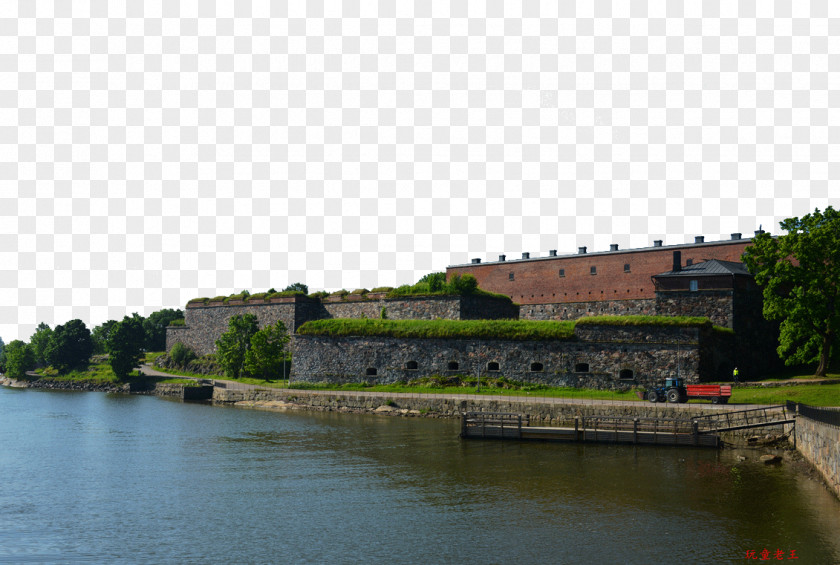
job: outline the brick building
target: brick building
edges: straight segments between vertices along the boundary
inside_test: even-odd
[[[474,275],[481,289],[506,295],[522,306],[521,317],[574,319],[585,313],[609,314],[648,313],[627,302],[649,301],[652,308],[657,293],[652,277],[675,270],[675,256],[679,262],[676,268],[687,267],[711,260],[740,263],[741,257],[751,240],[742,238],[740,233],[734,233],[729,241],[705,242],[702,236],[697,237],[694,244],[663,246],[661,240],[654,241],[653,247],[624,250],[619,250],[617,245],[612,245],[610,251],[590,252],[584,247],[579,248],[577,255],[558,255],[554,249],[545,257],[530,257],[530,253],[523,253],[521,259],[508,260],[503,254],[497,261],[484,263],[474,258],[470,264],[447,266],[447,278],[468,273]],[[565,305],[552,315],[539,316],[534,309],[528,309],[530,305]],[[591,303],[601,303],[597,311],[580,310],[579,304],[587,305]]]
[[[524,252],[521,259],[509,260],[503,254],[497,261],[484,263],[474,258],[470,264],[447,267],[447,276],[473,274],[482,289],[506,295],[520,305],[519,319],[571,320],[590,315],[632,315],[701,316],[710,318],[714,324],[735,330],[734,349],[726,356],[743,359],[742,371],[745,375],[777,369],[778,360],[775,349],[778,326],[763,319],[761,291],[740,259],[752,240],[734,232],[729,240],[709,242],[699,235],[693,244],[663,246],[660,240],[648,248],[621,250],[614,244],[609,251],[589,252],[582,246],[577,254],[559,255],[553,250],[545,257],[532,257]],[[723,363],[712,370],[714,378],[724,378],[733,368]]]

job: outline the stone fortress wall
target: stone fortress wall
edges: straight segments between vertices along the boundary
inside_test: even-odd
[[[185,311],[185,325],[167,327],[167,352],[177,342],[181,342],[200,356],[214,352],[216,339],[228,329],[228,321],[233,315],[255,314],[260,327],[272,325],[281,319],[292,335],[305,322],[311,320],[339,318],[380,318],[383,314],[389,319],[399,320],[412,319],[518,319],[518,308],[508,301],[479,295],[386,298],[384,294],[371,294],[364,299],[351,295],[346,299],[318,300],[302,296],[274,298],[270,300],[197,303],[187,304]]]
[[[714,372],[703,363],[714,363],[715,356],[726,350],[726,336],[712,330],[694,327],[610,326],[578,325],[573,340],[520,341],[488,339],[415,339],[380,337],[343,337],[296,335],[293,380],[312,382],[367,382],[385,384],[432,376],[475,375],[479,373],[484,377],[504,376],[511,379],[535,384],[606,389],[623,389],[660,383],[664,378],[679,375],[691,383],[701,382],[704,373]]]
[[[294,367],[298,380],[350,380],[369,376],[382,383],[434,374],[452,374],[451,363],[458,364],[456,372],[473,374],[487,368],[487,363],[498,363],[498,373],[518,380],[595,387],[658,381],[677,372],[675,360],[686,356],[678,371],[690,381],[728,380],[736,358],[745,377],[763,371],[775,359],[773,334],[761,314],[761,294],[750,280],[713,278],[696,290],[656,289],[652,278],[677,265],[698,264],[711,259],[737,262],[751,241],[733,233],[732,240],[706,243],[701,236],[692,244],[663,247],[659,241],[650,248],[620,251],[614,246],[609,252],[589,253],[583,247],[577,255],[533,258],[523,253],[523,259],[482,264],[478,259],[469,265],[449,267],[446,276],[474,274],[482,289],[510,296],[516,303],[482,295],[386,298],[386,293],[353,294],[315,299],[304,296],[187,304],[184,326],[167,328],[167,350],[180,341],[199,355],[210,354],[232,315],[252,313],[262,327],[282,320],[293,336]],[[479,344],[466,340],[392,340],[368,338],[319,338],[297,335],[297,330],[305,321],[334,318],[381,318],[395,319],[488,319],[571,320],[596,315],[702,316],[711,319],[713,324],[735,330],[735,336],[720,334],[684,341],[674,353],[674,344],[653,337],[657,332],[651,327],[634,329],[634,336],[615,337],[605,326],[575,330],[579,333],[577,342],[545,343],[489,341]],[[409,361],[416,361],[418,368],[405,368]],[[584,371],[574,370],[586,364],[590,367]],[[483,359],[482,354],[497,360]]]

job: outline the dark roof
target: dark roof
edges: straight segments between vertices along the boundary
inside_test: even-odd
[[[657,277],[674,277],[687,276],[691,277],[702,276],[727,275],[742,275],[751,276],[747,268],[743,263],[717,260],[717,259],[710,260],[682,267],[681,271],[667,271],[654,276]]]
[[[752,238],[742,238],[725,240],[718,241],[689,243],[672,245],[655,244],[651,247],[633,248],[618,250],[580,252],[581,247],[577,254],[571,253],[539,257],[530,255],[526,258],[506,257],[506,260],[496,261],[489,261],[477,263],[469,263],[449,265],[447,269],[453,268],[491,266],[496,266],[514,263],[576,259],[602,255],[633,254],[644,252],[658,252],[668,249],[676,250],[685,249],[701,249],[705,247],[716,247],[725,245],[750,243]]]

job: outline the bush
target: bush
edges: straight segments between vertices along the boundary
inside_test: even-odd
[[[331,293],[324,291],[317,291],[319,292],[315,292],[308,295],[310,298],[317,299],[321,300],[320,299],[328,297]]]
[[[183,318],[178,318],[180,319],[175,319],[169,322],[169,326],[185,326],[185,319]]]
[[[394,287],[386,286],[382,286],[380,287],[376,287],[370,290],[371,293],[386,293],[391,291],[394,290]]]
[[[279,297],[305,296],[306,294],[301,291],[282,291],[280,292],[276,292],[267,294],[265,298],[268,299]]]
[[[176,342],[170,350],[170,357],[179,367],[184,367],[189,363],[196,358],[195,353],[181,342]]]
[[[388,292],[387,298],[397,298],[405,296],[453,296],[476,295],[498,298],[508,302],[512,302],[508,296],[501,294],[488,292],[478,288],[478,282],[472,274],[456,275],[447,283],[443,273],[433,273],[422,278],[415,285],[403,285]]]

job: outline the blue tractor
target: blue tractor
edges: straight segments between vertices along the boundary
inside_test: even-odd
[[[682,378],[666,378],[664,386],[649,388],[645,394],[645,398],[651,402],[663,402],[667,401],[673,403],[685,403],[688,399],[687,391]]]

